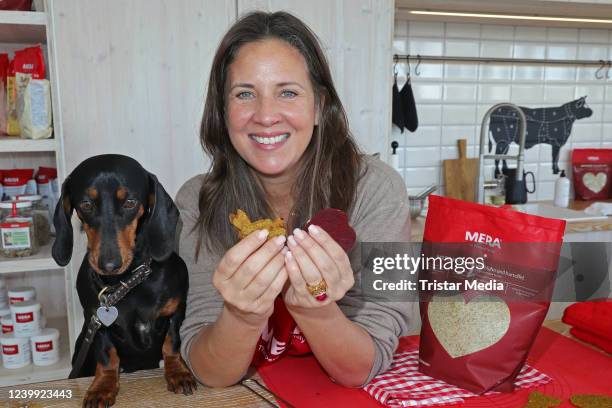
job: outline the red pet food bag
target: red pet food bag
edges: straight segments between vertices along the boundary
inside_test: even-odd
[[[572,152],[572,164],[575,195],[577,199],[586,200],[606,199],[610,197],[612,173],[612,149],[574,149]]]
[[[424,277],[427,282],[460,282],[462,289],[443,292],[419,285],[420,311],[422,321],[419,357],[419,372],[476,393],[491,391],[510,392],[514,389],[514,380],[521,370],[550,305],[566,221],[533,216],[507,209],[493,207],[432,195],[429,199],[429,207],[424,231],[423,256],[455,261],[454,269],[448,270],[422,268],[419,274],[419,283]],[[459,274],[460,258],[477,260]],[[486,287],[485,283],[503,285],[503,289],[494,286]],[[474,282],[481,284],[477,289],[473,287]],[[468,290],[466,282],[472,283]],[[478,258],[483,262],[478,267]]]

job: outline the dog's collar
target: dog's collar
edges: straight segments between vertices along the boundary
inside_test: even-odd
[[[114,305],[122,299],[128,292],[141,283],[151,274],[152,270],[150,266],[151,259],[147,258],[144,263],[132,270],[131,275],[126,281],[120,280],[120,283],[113,286],[106,286],[97,275],[94,279],[100,283],[103,288],[99,292],[98,297],[101,306],[98,310],[103,308],[107,310],[114,309]],[[95,335],[102,325],[103,321],[96,313],[92,314],[88,324],[85,337],[76,357],[68,378],[76,378],[84,362],[90,347],[93,342]],[[117,317],[116,313],[114,319],[109,322],[103,323],[108,326]]]
[[[152,270],[150,266],[152,259],[148,257],[146,261],[131,271],[129,278],[120,280],[118,284],[112,285],[106,285],[94,270],[94,280],[101,289],[98,293],[98,299],[101,305],[112,306],[124,297],[127,293],[145,280],[151,274]]]

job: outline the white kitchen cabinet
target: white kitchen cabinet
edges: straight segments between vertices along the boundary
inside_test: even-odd
[[[42,247],[36,255],[24,258],[0,258],[0,277],[6,280],[7,287],[32,286],[36,288],[37,298],[43,309],[43,313],[47,319],[47,327],[53,327],[60,330],[60,361],[53,365],[45,367],[30,365],[20,369],[5,369],[0,364],[0,387],[12,385],[66,378],[70,370],[71,348],[74,343],[71,313],[73,301],[71,275],[68,268],[58,267],[51,256],[51,244]],[[15,137],[0,137],[0,168],[31,167],[48,166],[57,168],[60,182],[65,178],[65,172],[60,99],[53,39],[53,22],[47,12],[30,12],[0,11],[0,52],[7,52],[11,54],[16,50],[38,44],[42,46],[47,66],[47,76],[51,84],[54,135],[52,139],[38,140],[28,140]]]

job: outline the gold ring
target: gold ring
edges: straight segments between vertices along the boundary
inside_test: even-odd
[[[326,293],[327,287],[326,281],[322,278],[318,283],[311,285],[306,283],[306,287],[308,291],[312,296],[316,297]]]

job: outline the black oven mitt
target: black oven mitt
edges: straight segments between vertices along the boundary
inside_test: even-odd
[[[400,103],[403,109],[404,127],[410,131],[410,132],[414,132],[418,127],[418,119],[415,100],[411,86],[410,78],[403,87],[399,94]]]
[[[397,84],[397,80],[395,79],[392,89],[392,123],[396,125],[400,130],[403,134],[405,121],[404,118],[404,111],[400,97],[400,93]]]

